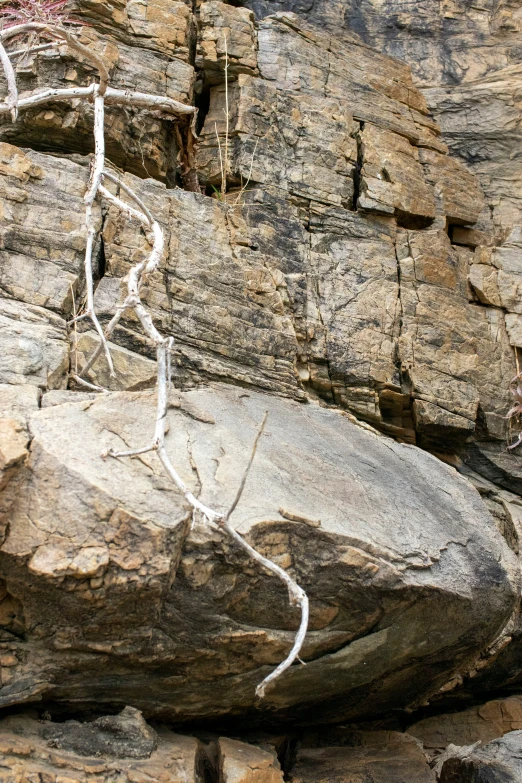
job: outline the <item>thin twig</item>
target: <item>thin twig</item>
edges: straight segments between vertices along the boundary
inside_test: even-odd
[[[222,527],[253,559],[278,576],[287,586],[291,605],[299,606],[301,610],[301,619],[299,628],[292,647],[286,659],[257,686],[256,694],[260,699],[265,696],[266,687],[280,676],[287,669],[291,666],[298,657],[304,643],[308,628],[309,616],[309,603],[307,595],[303,589],[289,576],[285,570],[258,552],[231,526],[229,522],[225,522]]]
[[[34,47],[24,48],[13,51],[8,52],[10,58],[15,57],[21,55],[27,55],[50,49],[56,47],[56,43],[52,42],[50,43],[42,44]]]
[[[96,231],[93,216],[93,205],[99,189],[104,168],[105,160],[104,117],[104,97],[96,91],[94,103],[94,124],[95,154],[87,191],[84,198],[85,206],[85,223],[87,231],[87,239],[84,264],[87,293],[87,304],[84,316],[89,317],[98,333],[107,361],[111,377],[116,377],[109,347],[94,308],[94,287],[92,261],[92,256]]]
[[[78,355],[77,348],[78,340],[77,323],[76,319],[77,317],[77,313],[75,297],[74,291],[72,283],[70,285],[72,300],[73,321],[74,329],[74,375],[77,376],[78,374]]]
[[[268,411],[266,411],[256,436],[253,446],[249,461],[244,472],[234,500],[228,512],[223,520],[228,521],[238,504],[244,490],[245,485],[256,454],[258,444],[265,428],[268,415]]]
[[[78,383],[94,391],[108,393],[108,389],[105,388],[87,381],[80,376],[76,374],[72,374],[71,377]]]
[[[240,204],[241,198],[247,187],[250,182],[253,168],[254,160],[259,140],[260,139],[256,139],[256,140],[252,154],[249,171],[246,182],[242,186],[240,190],[234,203],[234,207]]]
[[[308,628],[309,616],[309,608],[308,597],[302,589],[281,567],[262,555],[247,542],[229,523],[229,519],[236,508],[244,491],[245,485],[256,454],[259,441],[264,431],[269,411],[266,411],[255,438],[250,457],[244,472],[234,500],[228,512],[224,517],[220,525],[251,557],[265,568],[279,577],[286,585],[289,593],[290,603],[301,608],[301,619],[300,626],[290,653],[282,663],[256,687],[256,696],[263,698],[268,684],[276,679],[299,658],[299,654],[302,648]]]
[[[229,106],[228,83],[228,67],[229,65],[228,58],[227,37],[226,34],[224,38],[225,58],[225,66],[224,70],[225,82],[225,140],[224,163],[224,177],[222,172],[221,192],[224,201],[225,200],[227,185],[227,179],[229,168],[229,152],[228,148],[229,144]]]
[[[215,131],[217,142],[220,167],[221,181],[221,196],[223,199],[223,194],[224,170],[223,157],[219,135],[217,127],[217,123],[215,123]]]

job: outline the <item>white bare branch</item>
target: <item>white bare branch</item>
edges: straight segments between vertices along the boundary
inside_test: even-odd
[[[96,229],[93,216],[93,205],[99,189],[105,163],[104,118],[104,97],[96,90],[94,105],[95,116],[94,122],[95,154],[87,191],[84,198],[85,204],[85,223],[87,231],[87,239],[84,262],[85,280],[87,295],[86,309],[82,316],[90,318],[100,338],[100,343],[103,347],[111,376],[115,377],[114,368],[109,348],[102,328],[94,309],[94,284],[92,262],[93,249],[96,236]]]
[[[56,43],[50,42],[51,43],[42,44],[34,47],[30,46],[19,49],[13,51],[9,50],[8,54],[10,58],[12,58],[21,55],[28,55],[36,53],[42,51],[51,49],[56,47]]]
[[[6,107],[10,114],[13,122],[16,121],[18,114],[18,92],[15,72],[9,57],[9,56],[0,40],[0,62],[6,78],[8,89],[8,94],[6,102]]]
[[[265,695],[266,687],[275,680],[298,659],[303,646],[308,628],[309,616],[309,601],[306,593],[281,567],[258,552],[226,521],[222,526],[228,534],[232,538],[249,554],[251,558],[276,575],[286,584],[291,605],[301,607],[301,622],[291,650],[286,659],[257,686],[256,695],[262,699]]]
[[[105,96],[105,104],[123,106],[134,108],[147,109],[153,112],[157,112],[162,117],[170,119],[174,116],[182,116],[196,113],[196,108],[181,103],[170,98],[127,90],[118,90],[108,87]],[[61,88],[43,90],[26,97],[19,97],[18,102],[19,110],[32,108],[39,105],[54,102],[71,101],[81,98],[91,98],[95,92],[96,84],[92,84],[87,87]],[[1,102],[0,107],[0,116],[12,113],[8,102]]]

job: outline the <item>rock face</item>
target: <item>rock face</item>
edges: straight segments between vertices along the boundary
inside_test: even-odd
[[[369,733],[359,732],[345,738],[345,744],[340,746],[304,747],[298,751],[295,766],[292,770],[292,783],[361,783],[366,780],[376,783],[436,783],[435,773],[429,767],[420,745],[407,735],[394,732],[376,731]]]
[[[521,779],[522,773],[522,731],[514,731],[482,748],[477,748],[462,758],[451,758],[445,762],[442,769],[439,783],[515,783]]]
[[[156,741],[145,748],[143,744],[144,734],[155,735],[135,710],[127,708],[124,716],[108,716],[91,723],[68,722],[60,724],[37,720],[27,715],[0,720],[0,782],[5,783],[23,783],[32,779],[49,783],[142,783],[152,780],[162,783],[201,783],[199,772],[199,742],[193,738],[176,735],[164,728],[160,729]],[[60,738],[68,734],[77,738],[71,745]],[[141,752],[137,751],[138,734],[142,735]]]
[[[513,696],[503,699],[494,700],[482,705],[471,707],[463,712],[449,713],[425,719],[408,728],[408,733],[420,740],[427,751],[443,750],[450,744],[461,746],[469,746],[479,742],[486,744],[510,732],[522,729],[522,696]]]
[[[115,711],[131,705],[149,718],[180,722],[314,722],[368,719],[413,707],[469,678],[472,688],[501,686],[520,677],[519,542],[522,534],[520,457],[505,452],[509,383],[518,369],[514,349],[521,339],[519,195],[509,196],[489,163],[482,168],[468,136],[451,131],[452,99],[444,82],[419,91],[408,66],[368,45],[392,48],[385,27],[362,22],[394,2],[291,5],[265,19],[268,1],[241,8],[212,0],[204,3],[77,0],[70,10],[85,23],[78,35],[107,61],[113,86],[199,104],[197,151],[187,122],[110,107],[106,130],[107,158],[152,210],[165,231],[166,245],[160,268],[140,293],[158,328],[174,339],[167,447],[184,480],[201,500],[226,511],[234,496],[265,409],[270,420],[233,524],[253,545],[295,576],[311,597],[311,622],[302,657],[258,704],[253,688],[289,651],[299,619],[280,584],[256,567],[218,531],[203,525],[166,477],[154,452],[125,460],[101,459],[102,450],[146,445],[153,436],[155,357],[134,316],[126,314],[112,336],[116,379],[100,358],[89,374],[90,383],[112,390],[98,396],[80,390],[73,377],[97,339],[84,323],[66,328],[85,297],[83,196],[89,175],[92,116],[75,102],[38,107],[0,124],[0,321],[0,707],[41,702],[60,710]],[[123,294],[129,269],[148,251],[143,231],[106,203],[95,205],[95,308],[107,324]],[[363,745],[323,755],[318,748],[301,748],[297,764],[303,783],[318,775],[379,775],[426,783],[434,778],[414,743],[387,737],[387,751]],[[94,77],[88,65],[52,48],[22,57],[16,67],[22,91],[87,84]],[[278,781],[282,774],[271,752],[223,738],[214,754],[224,781]],[[104,755],[106,735],[125,731],[126,714],[86,728],[66,724],[49,739],[78,755],[88,734]],[[442,44],[421,35],[440,5],[426,1],[416,12],[424,22],[399,39],[417,42],[401,55],[425,53],[437,64]],[[466,107],[486,85],[490,44],[480,45],[471,47],[481,62]],[[39,733],[34,748],[4,751],[37,766],[63,764],[42,752]],[[148,766],[164,749],[162,745],[124,774],[170,779]],[[482,15],[444,2],[445,15],[479,27]],[[155,737],[143,724],[129,742],[134,747],[154,745]],[[511,38],[500,31],[505,58],[515,56]],[[419,447],[441,455],[465,473],[465,478]],[[95,773],[108,782],[115,769],[112,762]],[[445,134],[429,111],[436,106]]]

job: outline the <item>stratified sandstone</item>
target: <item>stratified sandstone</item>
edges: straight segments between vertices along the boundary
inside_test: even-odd
[[[447,146],[407,65],[380,53],[343,26],[323,28],[287,11],[255,23],[251,11],[212,0],[195,8],[179,1],[71,3],[72,11],[88,22],[78,34],[108,60],[113,86],[149,91],[198,104],[200,135],[195,162],[188,157],[189,125],[114,109],[107,114],[108,166],[117,167],[158,219],[168,240],[158,272],[140,292],[160,331],[174,338],[168,448],[183,477],[200,498],[224,511],[233,499],[259,422],[268,408],[269,427],[233,523],[251,542],[295,576],[311,596],[311,626],[302,655],[308,666],[295,665],[257,704],[253,688],[288,653],[299,620],[280,584],[256,568],[217,531],[201,525],[150,454],[131,460],[102,460],[102,450],[147,445],[154,420],[154,355],[133,314],[125,314],[113,336],[116,379],[99,359],[88,378],[117,392],[93,397],[71,380],[97,339],[84,322],[68,330],[65,324],[83,304],[83,196],[89,173],[92,117],[75,104],[49,105],[2,124],[0,150],[2,337],[0,367],[2,548],[0,554],[1,706],[38,702],[110,711],[130,704],[153,716],[182,721],[245,717],[311,723],[365,718],[415,706],[460,684],[489,688],[520,677],[521,620],[517,608],[520,523],[515,495],[522,492],[519,458],[505,451],[506,419],[521,332],[519,241],[515,203],[495,205],[496,185],[484,187]],[[96,207],[95,307],[106,324],[125,293],[126,274],[149,248],[141,229],[106,204]],[[89,83],[94,72],[64,52],[48,50],[18,61],[21,90]],[[475,482],[485,502],[464,478],[412,444],[441,454]],[[410,446],[400,445],[349,419],[353,413]],[[191,185],[193,193],[177,187],[193,164]],[[251,750],[261,771],[268,758]],[[221,759],[235,756],[226,740]]]

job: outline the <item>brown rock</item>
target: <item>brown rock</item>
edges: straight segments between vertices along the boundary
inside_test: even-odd
[[[410,736],[393,732],[382,732],[363,733],[353,736],[348,744],[340,747],[301,748],[298,752],[296,763],[292,773],[294,783],[362,783],[367,780],[377,783],[435,783],[436,779],[434,772],[430,769],[420,745]]]
[[[456,159],[428,149],[420,149],[419,154],[420,160],[425,166],[427,179],[434,185],[436,195],[440,201],[440,209],[442,214],[446,215],[450,223],[459,224],[476,223],[484,207],[484,197],[479,184],[474,176]]]
[[[478,706],[474,706],[464,711],[440,715],[425,719],[408,728],[408,733],[419,739],[427,750],[445,749],[450,743],[458,746],[471,745],[479,741],[484,744],[515,730],[522,729],[522,696],[512,696],[504,699],[497,699]]]
[[[365,123],[361,132],[362,156],[363,164],[361,172],[362,181],[361,192],[358,203],[362,209],[389,214],[420,216],[429,219],[435,218],[435,199],[432,187],[426,182],[417,149],[404,137],[383,130],[369,123]]]
[[[108,346],[112,357],[116,377],[111,378],[105,357],[103,354],[97,359],[88,375],[90,382],[102,387],[113,390],[125,390],[136,391],[155,386],[157,378],[157,366],[155,362],[127,349],[109,342]],[[76,339],[72,338],[71,353],[71,361],[74,368],[83,366],[99,344],[99,338],[96,332],[91,331],[78,334]]]
[[[357,148],[354,136],[357,128],[346,102],[295,94],[274,88],[269,82],[241,75],[230,90],[230,100],[233,108],[228,132],[233,139],[229,156],[230,170],[229,181],[239,186],[251,181],[283,189],[289,194],[341,206],[351,206],[353,193],[353,173],[357,155]],[[204,182],[214,185],[220,184],[225,134],[225,96],[224,85],[212,89],[209,110],[198,147],[198,168]],[[285,117],[284,127],[278,122],[277,117]],[[219,136],[220,154],[216,129]]]
[[[191,102],[195,70],[188,62],[192,39],[193,17],[188,5],[181,1],[157,0],[114,2],[75,0],[70,5],[71,14],[87,22],[79,31],[80,42],[101,54],[109,69],[112,87],[135,90],[170,97],[187,103]],[[162,180],[175,179],[177,150],[174,143],[171,122],[162,121],[148,113],[108,106],[106,129],[107,157],[119,166],[135,172],[140,176],[152,176]],[[77,104],[65,102],[46,105],[21,111],[17,122],[11,123],[10,117],[0,119],[0,138],[20,145],[55,151],[84,154],[93,150],[92,128],[93,116],[89,103]],[[66,47],[35,53],[19,60],[17,67],[19,90],[28,94],[44,87],[67,88],[91,83],[97,75],[93,67],[67,51]]]
[[[218,743],[219,761],[219,783],[283,783],[283,774],[274,753],[243,742],[224,738],[220,738]]]

